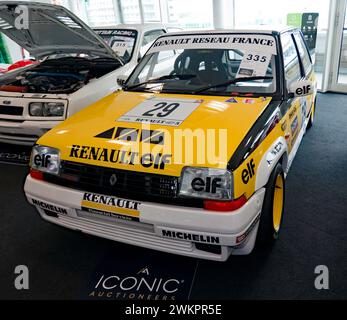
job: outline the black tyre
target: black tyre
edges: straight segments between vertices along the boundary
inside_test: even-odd
[[[270,176],[266,189],[259,225],[256,243],[256,247],[262,247],[272,245],[278,237],[280,230],[283,218],[284,205],[285,199],[285,185],[284,172],[281,164],[278,163],[273,171]]]

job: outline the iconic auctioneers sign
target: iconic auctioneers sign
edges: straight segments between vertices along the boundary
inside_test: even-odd
[[[156,40],[155,42],[147,53],[149,54],[160,51],[179,49],[228,49],[237,48],[243,50],[254,52],[261,52],[276,55],[276,43],[274,37],[269,35],[253,34],[206,34],[204,35],[186,35],[162,37]]]

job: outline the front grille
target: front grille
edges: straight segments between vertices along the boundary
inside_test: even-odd
[[[0,135],[8,136],[10,137],[25,138],[34,139],[36,140],[40,137],[36,135],[23,134],[15,133],[0,132]]]
[[[13,106],[0,105],[0,114],[3,115],[10,115],[21,116],[23,113],[23,107]]]
[[[194,207],[203,207],[203,202],[198,199],[189,199],[177,198],[179,182],[177,177],[123,170],[83,164],[72,162],[62,161],[61,166],[61,172],[60,176],[45,174],[45,181],[79,190],[120,197],[134,200],[154,202]],[[114,183],[113,187],[111,184],[112,179]]]
[[[25,120],[10,119],[0,118],[0,121],[3,121],[17,123],[23,123],[24,121]]]

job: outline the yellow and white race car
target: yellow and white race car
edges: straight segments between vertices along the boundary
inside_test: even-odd
[[[40,138],[32,152],[30,173],[25,182],[25,191],[28,201],[35,206],[44,220],[72,229],[113,240],[172,253],[206,259],[224,261],[232,254],[249,254],[255,246],[271,245],[280,233],[285,197],[285,178],[306,130],[313,122],[316,97],[316,84],[311,58],[301,32],[296,29],[286,29],[281,31],[247,30],[200,31],[163,35],[155,41],[123,86],[123,90],[114,93],[76,114]]]

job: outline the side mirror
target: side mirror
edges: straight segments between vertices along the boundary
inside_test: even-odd
[[[127,75],[122,75],[118,76],[117,80],[117,84],[121,87],[123,88],[125,85],[126,81],[128,77]]]
[[[314,93],[314,85],[312,81],[306,80],[302,80],[304,81],[297,81],[291,84],[289,88],[289,92],[291,96],[295,97],[299,97],[306,96],[310,95]]]
[[[140,53],[137,60],[138,64],[140,62],[142,58],[141,53]]]

